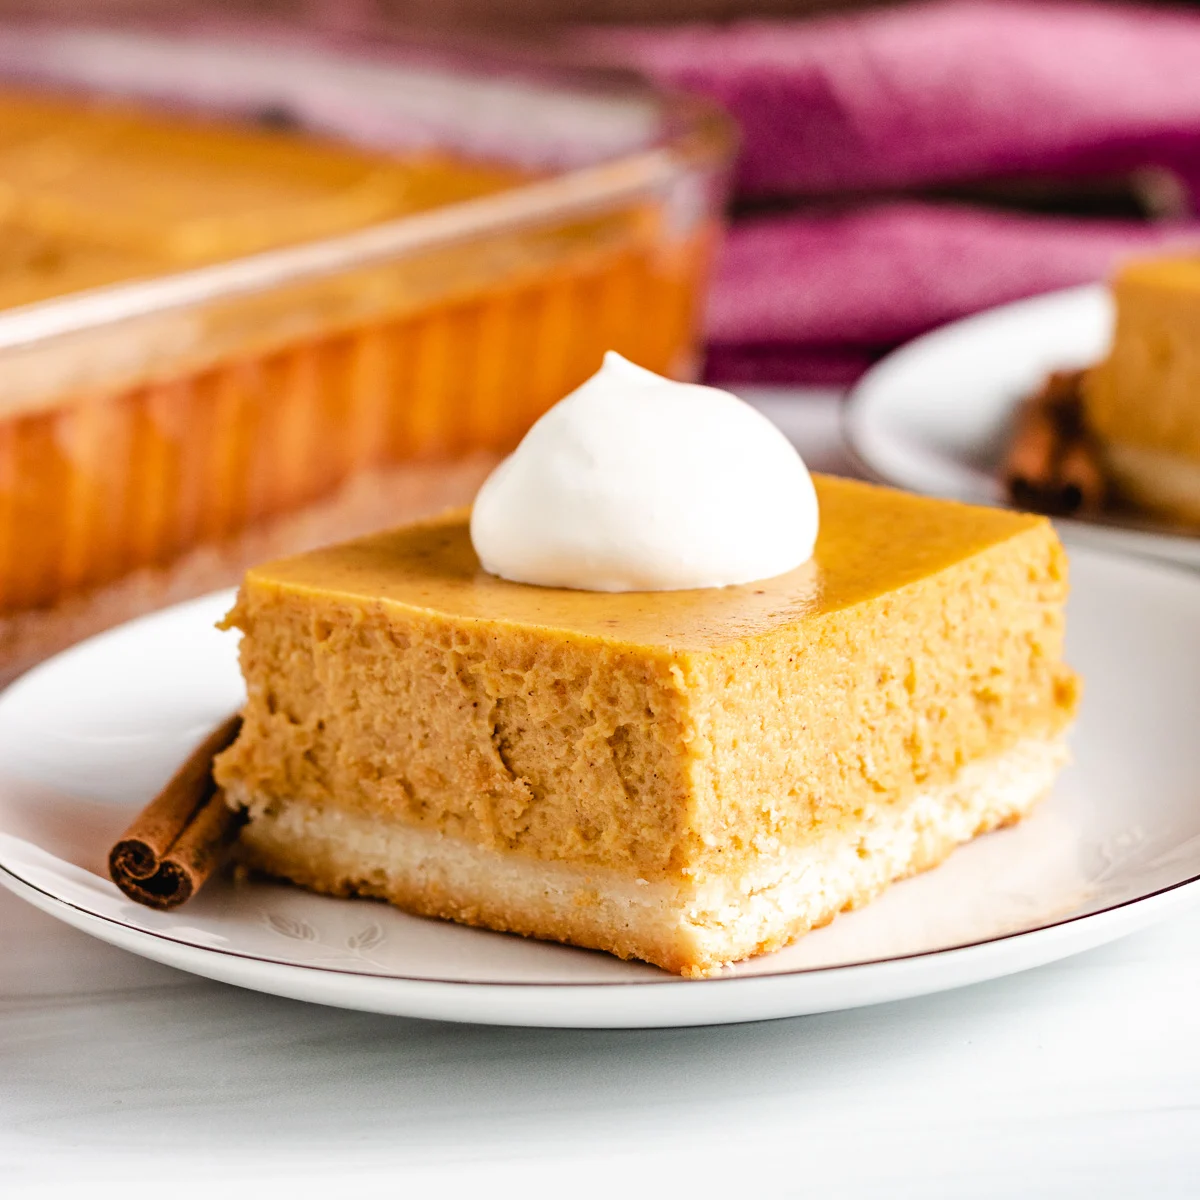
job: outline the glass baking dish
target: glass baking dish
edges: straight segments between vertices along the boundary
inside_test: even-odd
[[[245,119],[293,124],[378,149],[433,147],[464,159],[516,165],[524,176],[506,190],[266,252],[0,311],[0,676],[7,676],[68,641],[141,610],[227,583],[249,562],[468,500],[486,471],[545,409],[590,374],[610,347],[656,371],[687,377],[695,368],[698,305],[721,208],[732,139],[723,115],[699,101],[656,93],[629,79],[408,43],[325,39],[319,46],[278,32],[44,27],[0,25],[0,87],[47,88]]]

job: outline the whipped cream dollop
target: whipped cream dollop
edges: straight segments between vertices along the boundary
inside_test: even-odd
[[[818,530],[818,505],[811,478],[797,451],[769,420],[727,391],[665,379],[609,351],[599,371],[545,414],[485,482],[473,506],[470,537],[485,570],[512,581],[546,586],[615,592],[722,587],[772,577],[796,568],[811,557]]]

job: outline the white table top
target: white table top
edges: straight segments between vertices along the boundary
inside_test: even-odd
[[[134,957],[73,931],[0,890],[0,1196],[98,1195],[137,1181],[171,1178],[170,1197],[250,1183],[271,1195],[345,1195],[366,1185],[425,1184],[430,1193],[643,1194],[653,1187],[704,1194],[757,1185],[764,1196],[1194,1196],[1200,1194],[1200,912],[1193,912],[1100,950],[995,983],[869,1009],[747,1026],[669,1031],[569,1032],[450,1026],[318,1008],[207,982]],[[762,405],[796,438],[814,467],[845,468],[831,399],[783,402],[763,396]]]

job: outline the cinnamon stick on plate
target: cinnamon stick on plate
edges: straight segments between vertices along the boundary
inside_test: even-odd
[[[1108,489],[1096,443],[1085,424],[1080,390],[1083,373],[1079,371],[1054,372],[1039,391],[1027,399],[1019,409],[1007,454],[1004,471],[1009,497],[1017,506],[1052,515],[1063,516],[1098,511],[1106,501]]]
[[[139,814],[110,852],[109,866],[112,879],[125,894],[137,902],[162,911],[177,907],[193,896],[216,869],[235,840],[246,818],[226,804],[224,794],[212,781],[213,758],[234,741],[241,727],[240,714],[227,719],[194,750],[163,790]]]

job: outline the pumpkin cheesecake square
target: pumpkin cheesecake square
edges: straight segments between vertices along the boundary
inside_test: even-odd
[[[242,734],[215,766],[230,802],[249,811],[239,850],[249,867],[328,894],[383,898],[411,912],[599,949],[695,977],[784,944],[875,896],[892,881],[933,866],[973,836],[1018,820],[1047,792],[1066,757],[1064,734],[1076,708],[1077,680],[1062,660],[1066,557],[1049,523],[1038,517],[953,504],[815,476],[822,524],[813,559],[790,573],[748,585],[673,592],[598,593],[513,584],[481,571],[463,513],[266,565],[249,572],[227,623],[242,630],[241,660],[248,690]]]

